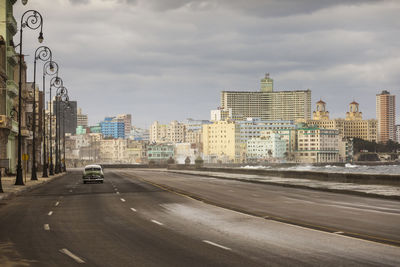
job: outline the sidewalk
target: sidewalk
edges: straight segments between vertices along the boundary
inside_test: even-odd
[[[24,192],[29,191],[36,187],[49,182],[58,177],[65,175],[67,173],[62,173],[56,174],[47,178],[42,178],[42,173],[37,173],[38,180],[34,181],[31,180],[31,176],[30,173],[28,173],[25,181],[25,177],[24,175],[23,180],[25,185],[15,185],[16,176],[2,176],[1,180],[3,191],[5,193],[0,193],[0,201],[4,199],[4,200],[9,199],[20,194]]]
[[[388,185],[371,185],[365,184],[349,183],[326,181],[322,181],[300,178],[288,178],[248,174],[240,174],[217,172],[178,170],[166,170],[170,172],[178,173],[182,174],[197,175],[222,179],[226,179],[237,180],[246,182],[261,183],[291,187],[302,188],[325,191],[350,194],[373,197],[392,199],[400,200],[400,187]]]

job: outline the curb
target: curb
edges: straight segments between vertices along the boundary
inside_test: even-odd
[[[312,190],[317,191],[322,191],[326,192],[337,193],[353,195],[367,197],[384,199],[395,200],[400,200],[400,196],[395,196],[385,195],[370,193],[356,191],[343,189],[337,189],[316,187],[312,187],[304,185],[288,184],[279,183],[267,181],[260,181],[237,178],[224,177],[211,175],[207,174],[199,174],[183,172],[169,171],[170,172],[180,174],[185,174],[194,176],[199,175],[205,177],[238,181],[250,183],[263,184],[279,186],[286,187],[304,189]]]
[[[68,170],[67,172],[55,177],[54,176],[52,177],[45,178],[46,180],[39,184],[35,184],[30,186],[26,186],[26,185],[20,190],[16,192],[8,192],[0,193],[0,201],[5,200],[9,200],[20,195],[33,190],[34,189],[42,185],[49,183],[58,179],[68,174]]]

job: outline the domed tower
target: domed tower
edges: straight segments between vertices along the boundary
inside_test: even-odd
[[[313,120],[329,120],[329,113],[330,112],[326,111],[326,103],[323,101],[321,100],[316,103],[316,111],[313,112]]]
[[[359,104],[356,102],[354,101],[349,104],[349,112],[346,112],[346,120],[362,120],[362,112],[359,111]]]
[[[273,79],[271,79],[269,73],[266,73],[265,78],[261,79],[261,91],[264,92],[273,92]]]

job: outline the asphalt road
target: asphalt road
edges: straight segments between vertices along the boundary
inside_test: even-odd
[[[400,265],[400,251],[399,247],[347,237],[337,234],[318,231],[248,215],[204,203],[185,196],[164,190],[145,181],[142,179],[156,179],[159,183],[164,174],[156,172],[141,172],[129,173],[106,170],[106,179],[104,184],[82,184],[79,172],[74,172],[9,201],[0,203],[0,266],[74,266],[78,265],[99,266],[302,266],[316,265],[321,266],[356,265],[369,266]],[[240,196],[241,191],[231,192],[233,186],[227,183],[225,189],[215,188],[214,194],[230,195],[233,203],[237,198],[247,199]],[[180,185],[197,183],[201,186],[203,178],[192,177],[192,181],[187,179]],[[263,202],[268,203],[270,199],[266,198]],[[262,192],[255,190],[254,194]]]
[[[117,172],[128,177],[137,177],[153,183],[176,189],[201,200],[234,210],[241,211],[245,213],[307,227],[332,232],[340,232],[344,235],[352,236],[400,246],[400,201],[365,197],[354,195],[335,193],[262,184],[198,176],[161,171],[144,171],[132,169],[130,170],[118,170]]]

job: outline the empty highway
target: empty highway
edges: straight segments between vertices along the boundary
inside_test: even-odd
[[[0,202],[0,262],[4,265],[27,266],[74,266],[78,265],[99,266],[334,266],[342,265],[391,266],[400,265],[399,228],[400,215],[398,202],[299,189],[270,186],[171,173],[153,170],[110,170],[105,170],[105,184],[82,184],[80,171],[73,171],[64,176],[13,199]],[[344,236],[354,232],[357,238]],[[368,241],[368,236],[377,241]]]

